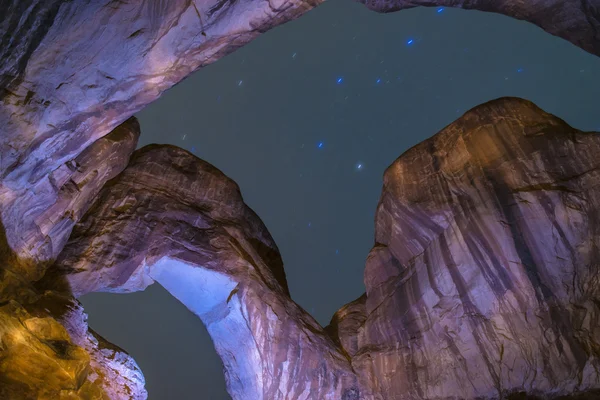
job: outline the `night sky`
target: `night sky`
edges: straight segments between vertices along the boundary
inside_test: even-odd
[[[142,125],[141,146],[151,143],[169,143],[185,148],[220,169],[239,184],[246,203],[258,213],[272,234],[282,254],[293,299],[325,326],[337,308],[363,294],[363,263],[373,243],[375,210],[380,193],[384,169],[407,149],[436,133],[475,105],[503,96],[522,96],[581,130],[600,130],[600,60],[565,41],[547,34],[536,26],[499,15],[451,9],[419,8],[386,15],[378,14],[348,0],[331,0],[302,17],[272,30],[241,49],[194,74],[137,115]],[[125,295],[91,294],[82,298],[92,328],[133,355],[145,374],[150,399],[227,399],[220,361],[200,320],[157,284],[143,292]]]

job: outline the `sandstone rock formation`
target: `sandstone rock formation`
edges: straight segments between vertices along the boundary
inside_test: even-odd
[[[66,277],[72,290],[77,296],[92,291],[126,292],[139,290],[156,281],[182,302],[204,322],[224,363],[228,390],[234,399],[285,399],[289,398],[344,399],[344,392],[356,387],[356,376],[352,373],[349,361],[335,346],[316,321],[290,299],[282,263],[277,247],[261,221],[243,202],[238,186],[218,170],[178,147],[151,145],[136,151],[125,171],[102,189],[97,201],[77,227],[53,270]]]
[[[91,291],[134,291],[158,281],[205,322],[226,367],[228,390],[234,399],[394,399],[493,398],[513,392],[559,396],[598,388],[598,305],[598,135],[580,132],[525,101],[505,98],[474,109],[439,134],[404,154],[386,173],[384,190],[377,214],[376,245],[370,253],[365,273],[366,294],[340,310],[325,330],[290,299],[278,251],[262,222],[243,202],[236,185],[214,168],[179,148],[154,146],[137,151],[126,168],[140,131],[131,116],[195,70],[214,61],[272,27],[296,17],[318,4],[318,0],[199,2],[192,0],[123,2],[119,1],[7,0],[0,3],[0,398],[146,398],[143,377],[133,359],[89,330],[76,296]],[[598,0],[402,1],[367,1],[368,6],[383,13],[419,5],[462,7],[497,12],[535,23],[592,53],[600,55]]]
[[[48,175],[31,185],[18,190],[5,186],[0,186],[0,198],[4,206],[0,211],[1,218],[8,247],[18,256],[19,262],[10,262],[10,269],[27,280],[37,280],[41,277],[48,262],[54,260],[62,249],[68,238],[74,225],[87,210],[104,184],[124,169],[137,143],[139,135],[139,124],[135,118],[131,118],[107,135],[93,143],[77,156],[60,165]]]
[[[183,0],[163,1],[158,0],[129,2],[92,0],[81,2],[62,0],[4,0],[0,5],[0,122],[2,129],[0,143],[0,207],[8,241],[16,251],[25,253],[36,262],[52,260],[60,245],[51,250],[33,243],[35,238],[17,232],[17,220],[33,226],[38,215],[22,212],[33,207],[43,214],[38,200],[29,194],[46,188],[49,177],[95,142],[191,73],[243,45],[270,28],[297,17],[318,4],[320,0],[288,0],[275,2],[262,0],[210,1]],[[453,0],[419,1],[368,1],[369,8],[386,12],[418,5],[433,6],[444,5],[498,12],[535,23],[599,56],[598,0],[533,0],[467,1]]]
[[[600,387],[600,319],[600,133],[582,133],[523,99],[504,98],[477,107],[433,137],[404,153],[385,173],[383,191],[376,215],[376,244],[368,258],[365,273],[366,296],[340,310],[330,328],[351,357],[353,367],[363,383],[384,399],[496,398],[514,392],[550,395],[562,395]]]
[[[117,347],[107,342],[87,327],[87,317],[83,312],[81,305],[71,297],[52,292],[46,292],[33,303],[23,305],[12,299],[0,305],[0,399],[14,400],[29,399],[128,399],[142,400],[147,398],[143,374],[133,359]]]
[[[42,277],[49,261],[56,257],[66,242],[74,225],[89,207],[106,181],[119,173],[126,165],[139,137],[139,125],[133,117],[103,138],[99,139],[74,159],[67,162],[37,184],[24,190],[21,197],[15,196],[4,198],[12,207],[2,213],[10,229],[0,231],[0,399],[47,399],[68,398],[97,399],[146,398],[143,375],[132,358],[120,349],[104,340],[89,329],[81,306],[68,292],[60,293],[53,286],[46,290],[36,281]]]
[[[376,243],[368,258],[365,274],[366,295],[342,308],[324,330],[289,298],[277,248],[257,216],[244,205],[237,186],[219,171],[185,151],[171,146],[149,146],[134,153],[128,167],[102,189],[95,204],[77,225],[45,284],[56,288],[62,278],[76,295],[97,291],[128,292],[157,281],[203,320],[225,365],[228,390],[234,399],[404,399],[497,398],[517,393],[557,396],[600,389],[599,361],[600,337],[600,224],[600,134],[580,132],[522,99],[504,98],[477,107],[438,134],[403,154],[385,173],[383,192],[376,216]]]
[[[536,24],[549,33],[567,40],[592,54],[600,55],[600,1],[596,0],[526,0],[522,1],[510,0],[357,0],[372,10],[387,13],[420,6],[433,7],[451,7],[497,13]]]

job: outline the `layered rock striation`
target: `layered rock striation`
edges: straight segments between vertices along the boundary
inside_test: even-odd
[[[7,0],[0,5],[0,398],[19,399],[56,398],[146,399],[143,376],[132,358],[91,331],[76,297],[92,291],[131,292],[157,281],[204,321],[226,368],[227,388],[234,399],[491,399],[519,393],[548,397],[587,393],[600,388],[598,357],[599,325],[598,166],[599,134],[580,132],[528,102],[512,98],[500,99],[473,109],[437,135],[405,153],[387,171],[376,219],[376,243],[369,255],[365,272],[366,294],[339,310],[325,329],[290,299],[279,251],[259,218],[244,204],[237,185],[213,167],[180,148],[154,145],[134,152],[140,129],[132,115],[197,69],[216,60],[274,26],[297,17],[318,4],[318,0],[199,2],[191,0],[134,2]],[[404,1],[363,1],[370,8],[384,13],[421,5],[457,7],[495,12],[530,21],[594,54],[600,55],[598,0]]]
[[[128,167],[116,178],[106,184],[96,202],[76,228],[52,271],[56,276],[45,284],[58,288],[60,278],[66,279],[70,290],[77,296],[93,291],[126,292],[141,290],[155,282],[159,283],[203,321],[224,364],[228,391],[234,399],[342,399],[354,391],[358,394],[357,380],[348,359],[324,332],[315,320],[290,299],[282,263],[278,250],[266,228],[254,212],[244,204],[238,186],[217,169],[178,147],[151,145],[134,152]]]
[[[69,241],[43,284],[79,295],[93,291],[129,292],[157,281],[204,321],[226,368],[227,388],[234,399],[496,399],[521,393],[551,397],[587,393],[600,388],[598,371],[600,291],[598,231],[600,134],[580,132],[521,98],[502,98],[477,107],[433,137],[406,152],[385,172],[383,192],[376,216],[376,243],[369,255],[365,271],[366,294],[339,310],[325,330],[289,298],[281,260],[274,242],[256,215],[244,204],[237,185],[213,167],[181,149],[169,146],[149,146],[135,152],[128,167],[101,190],[96,202],[74,229]]]
[[[14,249],[38,262],[52,261],[60,245],[53,250],[37,248],[40,238],[18,233],[17,220],[32,226],[43,211],[37,199],[30,196],[31,191],[47,190],[48,179],[100,138],[106,135],[169,88],[200,68],[215,61],[273,27],[297,17],[319,4],[321,0],[284,0],[280,1],[250,0],[227,1],[191,0],[122,2],[93,0],[82,2],[62,0],[5,0],[0,5],[0,124],[0,207],[8,241]],[[600,55],[598,0],[531,0],[471,1],[447,0],[425,1],[373,1],[365,2],[371,9],[387,12],[415,6],[451,6],[497,12],[537,24],[549,32],[562,37],[594,54]],[[39,212],[31,215],[23,210],[36,208]]]
[[[357,0],[372,10],[385,13],[422,6],[429,7],[449,7],[497,13],[521,20],[527,21],[535,24],[550,34],[563,38],[592,54],[600,55],[600,1],[596,0],[524,0],[520,1],[512,0],[379,0]]]
[[[83,152],[34,185],[21,192],[21,196],[4,197],[14,206],[1,210],[6,226],[0,228],[0,399],[56,399],[60,398],[103,399],[145,399],[144,378],[135,361],[119,348],[107,342],[87,327],[87,318],[80,304],[76,301],[68,290],[57,290],[65,284],[45,287],[40,280],[50,264],[62,249],[74,226],[95,199],[104,183],[118,174],[126,165],[135,147],[139,133],[139,125],[133,117],[104,137],[95,142]]]
[[[599,387],[600,301],[600,159],[600,134],[576,131],[561,120],[520,99],[504,98],[477,107],[436,135],[406,152],[385,172],[382,196],[376,214],[376,243],[367,260],[365,275],[366,296],[342,309],[334,319],[338,339],[352,356],[352,366],[367,386],[384,399],[498,398],[517,392],[555,396]]]

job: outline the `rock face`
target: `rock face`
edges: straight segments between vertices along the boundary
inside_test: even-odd
[[[35,302],[24,305],[12,300],[0,304],[0,399],[9,399],[144,399],[148,396],[144,387],[144,377],[134,360],[118,347],[110,344],[87,328],[87,318],[78,302],[70,297],[51,292],[38,296]]]
[[[56,257],[66,242],[74,225],[89,207],[106,181],[119,173],[126,165],[139,137],[139,125],[133,117],[105,137],[94,143],[77,157],[67,162],[35,185],[21,192],[21,197],[10,197],[11,208],[2,212],[6,228],[0,231],[0,399],[38,399],[77,398],[145,399],[144,378],[136,364],[125,352],[110,344],[87,328],[86,315],[80,305],[68,292],[60,293],[56,291],[60,286],[45,288],[35,281],[42,277],[50,260]]]
[[[183,150],[168,146],[150,146],[135,152],[127,169],[103,188],[96,202],[76,227],[46,284],[55,288],[63,278],[76,296],[92,291],[124,292],[143,289],[154,281],[161,284],[204,321],[224,363],[228,389],[233,398],[272,399],[492,399],[518,393],[558,396],[600,388],[599,362],[600,336],[600,213],[600,134],[578,131],[522,99],[504,98],[476,107],[440,133],[403,154],[385,173],[383,192],[376,216],[376,244],[368,258],[365,273],[366,294],[339,310],[325,331],[289,298],[278,250],[257,216],[243,204],[237,185],[213,167]]]
[[[53,269],[58,276],[47,280],[46,285],[57,287],[59,277],[65,277],[73,294],[80,295],[93,291],[128,292],[142,289],[156,281],[183,303],[204,322],[224,363],[228,390],[233,399],[342,399],[350,393],[360,393],[348,359],[332,342],[315,320],[290,299],[282,263],[277,247],[261,221],[243,202],[238,186],[218,170],[178,147],[151,145],[136,151],[125,171],[103,188],[96,202],[76,228]]]
[[[237,186],[219,171],[179,148],[153,145],[133,153],[140,130],[132,115],[197,69],[216,60],[274,26],[293,19],[318,4],[320,0],[137,1],[0,0],[0,380],[0,398],[20,399],[57,398],[146,398],[143,377],[133,359],[89,330],[76,296],[93,291],[129,292],[157,281],[204,321],[226,368],[227,388],[234,399],[410,399],[495,398],[514,391],[555,396],[598,388],[599,320],[598,165],[599,135],[579,132],[521,99],[503,99],[478,107],[431,139],[407,152],[386,172],[384,190],[377,214],[376,245],[370,253],[365,273],[366,294],[339,311],[325,330],[290,299],[279,253],[264,225],[243,202]],[[384,13],[414,6],[448,6],[491,11],[527,20],[600,56],[599,0],[397,1],[366,1],[367,6]]]
[[[366,296],[338,311],[330,328],[352,358],[353,369],[380,399],[497,398],[516,391],[530,394],[561,395],[600,387],[600,186],[600,134],[579,132],[525,100],[504,98],[477,107],[438,134],[404,153],[385,173],[383,193],[376,213],[376,244],[368,258],[365,273]]]
[[[3,0],[0,5],[0,208],[9,243],[15,251],[38,262],[52,260],[60,246],[52,250],[38,248],[44,240],[20,229],[15,221],[23,221],[34,228],[37,218],[44,213],[40,205],[44,196],[35,193],[56,191],[49,182],[54,173],[68,174],[66,166],[99,139],[103,137],[169,88],[202,66],[209,64],[251,40],[270,27],[294,18],[315,5],[317,0],[290,0],[270,2],[265,0],[209,1],[176,0],[168,1],[135,1]],[[37,213],[29,214],[23,210],[35,209]],[[61,224],[48,225],[45,221],[47,229]]]
[[[13,253],[17,254],[21,262],[11,263],[11,267],[20,267],[16,272],[28,280],[36,280],[41,277],[48,262],[54,260],[62,249],[68,238],[74,225],[87,210],[106,181],[112,178],[124,169],[137,143],[139,135],[139,124],[135,118],[130,118],[109,134],[93,143],[76,157],[63,163],[49,175],[44,177],[30,186],[14,191],[7,187],[0,187],[0,200],[4,205],[0,212],[7,243]]]

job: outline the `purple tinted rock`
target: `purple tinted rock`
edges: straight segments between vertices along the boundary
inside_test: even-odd
[[[215,61],[275,26],[298,17],[321,2],[317,0],[295,0],[271,2],[262,0],[208,1],[177,0],[144,2],[41,0],[6,0],[0,6],[0,197],[0,206],[5,214],[31,224],[36,216],[27,214],[15,204],[25,193],[35,187],[42,191],[52,190],[45,181],[54,173],[59,180],[65,166],[94,142],[104,136],[171,87],[198,69]],[[454,0],[420,1],[368,0],[367,7],[385,12],[421,5],[462,7],[497,12],[531,22],[600,56],[598,0],[530,0],[468,1]],[[37,246],[36,237],[18,237],[11,231],[8,238],[18,252],[29,252],[27,245]],[[67,222],[45,222],[42,229],[49,231],[54,227],[64,233]]]
[[[358,331],[358,351],[352,360],[354,369],[374,392],[386,398],[436,399],[455,398],[497,398],[512,392],[549,395],[562,395],[600,387],[599,363],[600,333],[600,213],[600,135],[576,130],[527,101],[505,97],[475,108],[436,135],[405,152],[385,173],[383,193],[376,214],[376,246],[368,259],[365,281],[367,293],[364,323]],[[343,343],[356,333],[354,327],[347,332],[338,332]]]
[[[225,367],[227,389],[234,399],[285,399],[289,398],[340,399],[345,391],[352,390],[361,393],[348,359],[325,333],[315,320],[290,299],[279,252],[268,231],[253,211],[244,204],[238,186],[217,169],[178,147],[151,145],[134,152],[128,167],[102,189],[95,203],[75,229],[52,271],[65,275],[75,296],[94,291],[129,292],[143,289],[154,282],[161,284],[204,322]]]
[[[78,302],[70,297],[47,291],[30,304],[21,304],[13,299],[0,305],[0,399],[123,399],[142,400],[148,397],[144,388],[144,378],[135,361],[120,349],[107,343],[87,327],[87,318]]]

